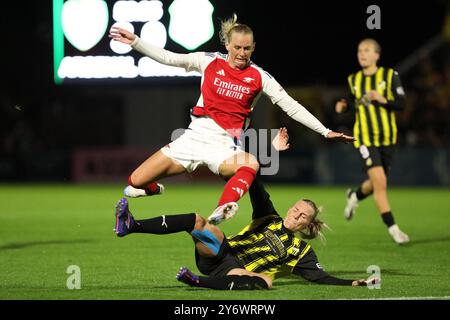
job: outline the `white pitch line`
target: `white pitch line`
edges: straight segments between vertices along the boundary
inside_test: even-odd
[[[351,299],[343,299],[346,300],[450,300],[450,296],[433,296],[413,297],[409,297],[403,296],[405,297],[393,297],[375,298],[371,298]]]

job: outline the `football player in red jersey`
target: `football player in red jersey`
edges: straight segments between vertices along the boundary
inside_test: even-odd
[[[155,153],[140,165],[130,176],[124,194],[129,197],[136,197],[163,193],[164,187],[156,181],[162,178],[193,171],[199,166],[207,166],[215,174],[228,179],[217,207],[207,220],[211,223],[217,224],[232,217],[238,210],[237,201],[248,191],[259,169],[259,164],[255,156],[245,152],[239,142],[239,137],[248,124],[247,120],[259,97],[263,93],[269,97],[273,103],[278,105],[292,118],[327,138],[353,142],[353,137],[329,130],[298,102],[291,98],[272,76],[250,60],[255,47],[253,32],[251,28],[244,24],[237,23],[237,17],[235,16],[222,22],[220,37],[227,50],[228,54],[204,52],[195,52],[187,54],[179,54],[151,45],[125,29],[113,26],[110,31],[110,38],[132,46],[132,48],[162,64],[178,67],[182,67],[188,71],[196,71],[201,73],[201,94],[197,103],[192,110],[192,121],[184,134]]]

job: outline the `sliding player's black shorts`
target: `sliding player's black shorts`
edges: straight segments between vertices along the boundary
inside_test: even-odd
[[[237,258],[232,255],[230,248],[225,237],[216,257],[205,257],[200,255],[196,249],[195,252],[195,257],[198,270],[203,274],[210,276],[218,277],[227,275],[229,271],[235,268],[244,268],[244,266],[239,262]]]

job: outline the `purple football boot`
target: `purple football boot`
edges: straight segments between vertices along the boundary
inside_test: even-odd
[[[115,217],[116,215],[115,232],[117,236],[122,237],[130,233],[130,229],[134,226],[135,221],[131,213],[128,208],[128,202],[126,198],[121,198],[118,202],[116,206]]]
[[[199,284],[199,277],[191,272],[188,268],[184,267],[181,267],[176,276],[177,280],[182,282],[191,286],[198,286]]]

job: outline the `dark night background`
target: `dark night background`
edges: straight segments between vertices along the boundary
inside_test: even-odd
[[[270,5],[260,1],[250,0],[245,1],[228,0],[226,1],[209,1],[215,6],[214,17],[215,29],[218,30],[219,20],[229,17],[233,12],[237,13],[240,22],[248,24],[254,30],[257,47],[253,57],[254,61],[275,75],[283,84],[292,85],[317,83],[340,84],[349,71],[358,67],[356,59],[356,48],[358,40],[367,37],[374,37],[382,44],[383,50],[382,63],[394,66],[442,30],[446,14],[446,0],[416,1],[282,1],[276,5]],[[2,50],[4,79],[8,91],[13,92],[36,90],[38,95],[59,90],[53,86],[52,43],[52,9],[50,1],[30,1],[26,7],[20,2],[8,3],[8,15],[2,19],[3,29],[5,33],[4,44],[8,51]],[[367,7],[372,4],[379,5],[382,15],[382,30],[367,30],[366,21],[369,16],[366,12]],[[216,34],[209,42],[196,50],[205,51],[223,51]],[[179,52],[185,50],[168,39],[167,49]],[[161,21],[167,26],[169,15],[166,11]],[[165,8],[169,7],[172,1],[163,1]],[[29,76],[24,78],[25,71]],[[20,65],[15,62],[21,61]]]
[[[449,101],[450,79],[449,39],[443,36],[438,48],[428,51],[427,46],[437,35],[444,34],[446,17],[448,22],[449,1],[441,0],[419,1],[239,1],[209,1],[216,7],[213,16],[216,32],[211,40],[197,49],[203,51],[224,51],[218,40],[217,32],[220,20],[236,12],[240,22],[248,24],[255,31],[256,49],[252,60],[269,72],[297,99],[329,127],[351,132],[352,118],[337,116],[333,113],[334,102],[345,89],[347,75],[357,69],[356,48],[358,41],[366,37],[373,37],[380,42],[383,50],[380,64],[398,68],[409,58],[416,56],[415,63],[400,74],[410,100],[406,109],[399,117],[399,145],[418,159],[412,166],[421,166],[428,161],[433,161],[434,152],[444,152],[444,171],[448,172],[450,137],[447,127],[450,121]],[[59,85],[53,83],[52,1],[30,1],[25,5],[18,2],[10,2],[1,21],[2,31],[0,106],[1,119],[0,126],[0,180],[13,181],[86,181],[73,172],[79,149],[94,150],[107,150],[133,147],[149,154],[167,142],[173,129],[187,126],[189,121],[189,108],[195,104],[199,94],[198,79],[171,80],[167,79],[101,82],[88,81]],[[290,130],[294,148],[286,155],[286,168],[297,162],[296,157],[316,155],[314,149],[338,148],[338,152],[353,154],[351,149],[327,144],[309,130],[302,128],[280,113],[277,107],[266,107],[267,102],[262,101],[263,107],[255,109],[255,122],[259,127],[276,128],[284,124]],[[280,179],[286,181],[320,183],[349,183],[359,172],[347,179],[336,174],[332,180],[306,173],[317,170],[313,161],[299,167],[293,180],[280,174]],[[405,172],[394,172],[394,181],[403,184],[423,184],[448,185],[448,180],[439,179],[440,168],[424,177],[407,180]],[[367,7],[374,4],[381,8],[381,30],[367,30]],[[141,152],[127,160],[121,159],[121,169],[108,169],[119,177],[142,160]],[[178,52],[187,52],[168,38],[166,49]],[[167,9],[172,1],[162,1],[166,10],[161,22],[167,26],[169,21]],[[87,55],[103,48],[110,41],[106,38]],[[336,165],[332,170],[339,171],[339,160]],[[323,151],[331,158],[330,151]]]

